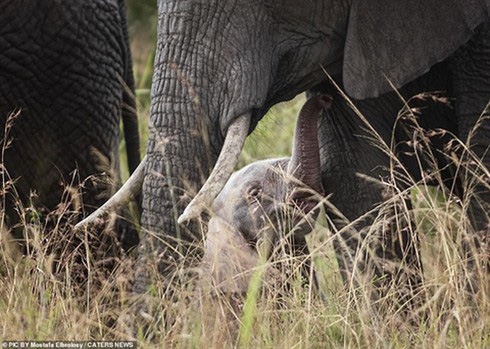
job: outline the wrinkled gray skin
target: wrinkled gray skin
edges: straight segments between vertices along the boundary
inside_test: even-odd
[[[403,105],[385,77],[389,79],[405,98],[424,91],[441,91],[452,99],[454,109],[433,105],[418,119],[423,127],[449,129],[464,141],[490,98],[490,51],[489,0],[452,1],[330,0],[306,0],[300,3],[290,0],[195,0],[181,1],[159,0],[158,43],[153,84],[150,133],[148,144],[148,160],[143,187],[143,226],[175,247],[178,233],[184,242],[195,242],[199,233],[194,226],[176,228],[176,215],[180,214],[194,191],[199,188],[215,163],[223,143],[223,136],[230,122],[246,111],[252,112],[253,121],[250,132],[271,106],[308,89],[325,91],[332,95],[334,101],[331,111],[318,122],[323,186],[347,220],[334,218],[338,227],[361,216],[383,200],[383,187],[365,180],[359,173],[376,178],[386,176],[390,163],[388,157],[367,140],[364,125],[327,81],[320,64],[346,92],[385,142],[396,144],[412,136],[402,129],[393,132],[397,114]],[[347,249],[336,246],[342,271],[352,270],[350,258],[358,248],[359,231],[370,224],[372,217],[367,217],[345,238]],[[142,256],[158,255],[161,271],[173,264],[175,257],[172,253],[160,253],[163,245],[149,235],[141,249]],[[488,119],[481,126],[472,143],[472,149],[488,169],[490,158],[485,153],[490,141]],[[417,161],[397,148],[396,152],[415,180],[421,176]],[[395,241],[393,255],[381,251],[383,258],[400,258],[405,252],[413,256],[413,248]],[[474,201],[475,227],[483,230],[488,222]],[[135,291],[145,291],[145,272],[140,272]],[[490,202],[488,189],[480,188],[482,202]],[[433,146],[443,146],[446,140],[435,137]],[[380,245],[391,246],[390,235],[388,239]]]
[[[123,0],[94,0],[90,1],[68,0],[22,0],[18,1],[3,1],[0,5],[0,132],[3,138],[7,116],[12,112],[21,111],[8,134],[12,142],[5,152],[3,162],[10,177],[17,180],[15,187],[24,205],[30,205],[30,191],[38,193],[34,204],[51,212],[62,199],[63,185],[77,185],[84,182],[83,203],[85,212],[90,212],[106,200],[120,180],[118,168],[119,124],[122,116],[127,145],[130,170],[134,170],[139,163],[139,143],[135,104],[132,96],[134,89],[132,65],[127,33],[125,5]],[[13,202],[7,202],[7,211],[11,221],[16,222]],[[133,234],[126,243],[134,246],[137,237]]]

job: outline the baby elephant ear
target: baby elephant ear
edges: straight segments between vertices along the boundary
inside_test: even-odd
[[[351,9],[344,53],[343,82],[347,93],[353,98],[360,99],[375,97],[392,90],[389,79],[397,89],[427,72],[432,66],[448,57],[471,38],[477,26],[488,20],[490,9],[490,0],[354,0]]]

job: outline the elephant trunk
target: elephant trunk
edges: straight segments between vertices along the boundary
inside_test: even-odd
[[[258,59],[249,56],[257,50],[246,54],[223,41],[239,39],[231,31],[235,26],[229,26],[229,20],[217,22],[216,18],[236,18],[236,22],[242,20],[233,3],[222,5],[218,2],[205,5],[183,1],[160,1],[159,6],[159,20],[157,49],[153,79],[147,157],[143,184],[142,225],[148,232],[142,242],[140,255],[156,254],[160,259],[178,258],[199,241],[197,225],[178,225],[178,218],[191,198],[202,185],[216,163],[223,165],[217,167],[204,189],[209,194],[199,195],[181,222],[196,216],[204,205],[212,201],[230,175],[250,127],[250,112],[264,101],[258,96],[266,96],[267,80],[258,85],[255,74],[244,75],[244,71],[251,64],[258,64]],[[226,37],[222,41],[215,36],[226,32]]]
[[[320,157],[317,130],[317,122],[320,115],[323,110],[327,110],[330,106],[331,102],[331,98],[326,95],[320,95],[312,98],[307,101],[300,112],[295,131],[292,156],[288,168],[288,173],[297,180],[301,182],[316,192],[322,194],[324,193],[321,182],[321,176]]]
[[[210,87],[208,82],[194,62],[205,62],[205,52],[202,46],[189,40],[195,35],[188,32],[193,29],[184,24],[191,16],[187,15],[186,2],[159,2],[159,21],[157,50],[153,75],[149,130],[144,178],[142,189],[142,225],[145,230],[145,236],[140,245],[140,258],[156,256],[160,273],[173,268],[176,261],[199,240],[196,229],[188,229],[177,224],[177,219],[185,204],[207,177],[218,156],[222,140],[211,135],[209,129],[216,127],[216,115],[218,111],[205,93]]]

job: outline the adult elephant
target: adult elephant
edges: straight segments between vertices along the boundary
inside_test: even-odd
[[[0,129],[3,147],[4,183],[9,178],[14,181],[15,191],[10,187],[6,210],[11,222],[16,223],[15,201],[19,199],[25,204],[33,204],[37,207],[52,211],[63,199],[64,185],[73,186],[83,185],[82,202],[85,210],[91,211],[105,201],[119,180],[119,124],[122,116],[130,172],[139,164],[139,140],[135,104],[133,97],[134,85],[124,0],[21,0],[23,1],[0,1]],[[34,200],[30,192],[36,192]]]
[[[398,141],[392,138],[397,113],[404,104],[393,90],[398,87],[402,96],[407,98],[424,91],[442,91],[454,100],[454,110],[436,110],[437,117],[423,116],[422,126],[444,128],[454,132],[465,141],[490,98],[490,0],[412,1],[369,0],[359,1],[306,0],[300,3],[290,0],[265,1],[236,0],[232,1],[188,0],[189,1],[159,1],[159,32],[152,97],[151,121],[146,163],[141,178],[143,182],[143,226],[159,239],[146,238],[141,250],[144,257],[155,251],[163,270],[172,263],[175,253],[156,253],[160,249],[177,252],[180,243],[195,243],[197,231],[177,225],[177,217],[215,164],[214,171],[179,221],[184,222],[199,215],[203,208],[209,207],[231,173],[245,138],[270,107],[308,89],[318,89],[335,95],[332,110],[320,121],[319,134],[321,149],[323,186],[348,221],[355,220],[383,200],[383,188],[365,180],[359,173],[378,178],[390,164],[389,157],[365,139],[365,126],[327,80],[323,67],[355,103],[373,129],[385,142]],[[486,168],[490,167],[488,154],[490,125],[487,118],[472,137],[471,148]],[[475,229],[486,229],[488,221],[478,202],[473,200]],[[341,258],[347,270],[352,269],[349,260],[359,243],[351,243],[346,258]],[[478,186],[481,202],[490,203],[488,187]],[[365,219],[356,226],[354,234],[371,222]],[[413,177],[421,174],[413,165]],[[405,249],[395,248],[396,253],[403,255]],[[346,253],[338,248],[339,255],[345,257]],[[144,283],[137,281],[137,290]]]

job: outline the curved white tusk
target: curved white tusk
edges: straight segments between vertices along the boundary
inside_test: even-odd
[[[84,219],[75,225],[75,229],[80,229],[96,222],[96,220],[111,212],[117,211],[138,195],[141,190],[144,177],[144,168],[146,161],[146,154],[145,156],[133,173],[124,184],[113,196],[94,212]]]
[[[186,208],[182,214],[178,219],[178,223],[181,224],[194,218],[199,217],[201,213],[205,208],[210,206],[221,191],[233,172],[246,139],[250,125],[251,117],[251,113],[245,113],[238,117],[228,128],[223,146],[215,166],[212,172],[202,188]]]

